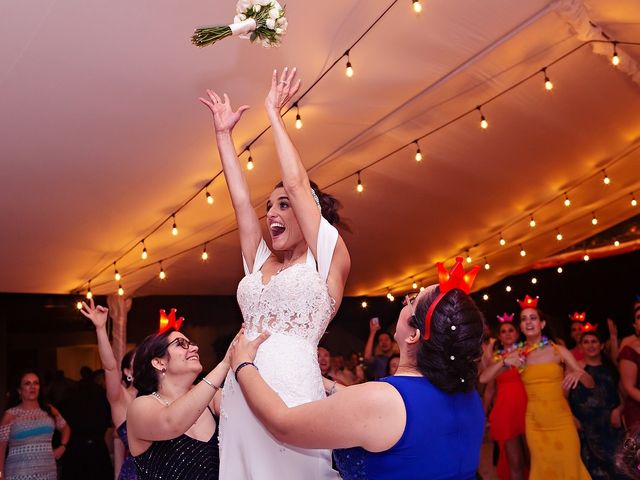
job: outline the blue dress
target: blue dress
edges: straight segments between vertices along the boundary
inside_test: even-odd
[[[388,383],[398,390],[404,401],[407,419],[405,429],[399,441],[388,450],[376,453],[370,452],[358,447],[334,451],[337,466],[344,480],[384,480],[388,479],[437,480],[451,479],[462,480],[475,480],[478,467],[485,420],[483,408],[479,395],[475,389],[469,392],[448,394],[435,387],[424,377],[392,376],[380,380]]]
[[[118,480],[138,480],[137,471],[134,460],[129,450],[126,420],[116,429],[117,433],[125,447],[125,457],[118,476]]]

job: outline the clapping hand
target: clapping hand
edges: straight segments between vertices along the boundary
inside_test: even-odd
[[[213,90],[207,90],[208,100],[201,97],[198,100],[209,108],[213,117],[214,126],[216,133],[230,133],[241,117],[244,111],[250,108],[248,105],[241,105],[235,113],[231,106],[229,98],[226,93],[223,96],[223,101]]]
[[[89,318],[97,329],[105,326],[108,318],[108,309],[100,305],[96,306],[92,297],[89,301],[89,305],[83,301],[82,306],[81,312],[85,317]]]

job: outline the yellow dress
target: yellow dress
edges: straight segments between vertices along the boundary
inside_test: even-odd
[[[580,451],[580,443],[570,408],[562,390],[563,368],[557,363],[544,363],[540,364],[528,364],[521,375],[528,398],[526,414],[526,436],[531,458],[531,466],[529,480],[583,480],[591,478],[581,460]]]

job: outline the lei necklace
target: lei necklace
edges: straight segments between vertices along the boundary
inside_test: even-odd
[[[504,348],[496,350],[493,356],[493,358],[496,363],[500,362],[507,356],[511,353],[518,350],[519,352],[525,346],[525,342],[520,342],[516,344],[512,344],[509,348]]]
[[[546,336],[542,336],[541,340],[533,344],[528,344],[524,342],[520,342],[511,346],[510,348],[506,349],[500,349],[496,351],[493,358],[496,363],[503,361],[506,356],[515,351],[518,351],[522,360],[525,360],[527,356],[536,350],[545,348],[550,345],[550,341]]]

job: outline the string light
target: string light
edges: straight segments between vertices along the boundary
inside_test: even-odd
[[[537,284],[538,281],[536,277],[532,277],[531,279],[531,283],[533,284]]]
[[[511,292],[512,290],[511,286],[509,285],[508,284],[505,288],[506,292]]]
[[[148,251],[147,251],[144,239],[141,242],[143,249],[141,253],[141,258],[142,260],[146,260],[148,257]]]
[[[203,251],[201,255],[201,259],[204,261],[207,261],[209,257],[206,247],[206,242],[203,247]]]
[[[489,295],[485,293],[482,298],[483,298],[484,301],[488,301],[489,299]]]
[[[596,216],[595,212],[592,212],[592,218],[591,222],[594,226],[598,224],[598,220]]]
[[[83,306],[81,301],[79,301],[76,303],[76,307],[78,310],[82,310]]]
[[[414,12],[418,14],[422,12],[422,6],[419,0],[412,0],[412,5]]]
[[[563,237],[563,236],[560,231],[558,228],[556,236],[557,241],[562,241]]]
[[[361,307],[364,309],[366,309],[368,305],[367,301],[365,300],[364,299],[361,303]]]
[[[614,247],[618,247],[620,246],[620,242],[617,240],[615,240],[614,243]]]
[[[472,263],[472,259],[470,255],[469,250],[466,250],[466,262],[468,263]]]
[[[88,300],[92,299],[93,295],[91,290],[91,286],[89,281],[88,287],[87,294],[86,292],[86,297]]]
[[[418,288],[417,282],[414,279],[412,282],[412,289],[415,290]]]
[[[533,216],[533,214],[530,215],[530,220],[529,225],[532,229],[533,228],[536,226],[536,222]]]
[[[613,51],[611,59],[612,64],[617,67],[620,63],[620,57],[618,56],[617,49],[617,42],[613,41],[615,42],[612,42],[613,47]]]
[[[523,246],[521,244],[520,246],[520,255],[521,257],[525,257],[526,256],[526,252]]]
[[[413,142],[416,146],[415,160],[418,162],[422,161],[423,157],[418,141],[417,140]]]
[[[633,193],[631,193],[631,199],[630,203],[632,207],[636,207],[638,203]]]
[[[297,101],[294,105],[296,109],[296,113],[295,128],[299,130],[300,129],[301,129],[303,125],[300,114],[299,109],[299,107]]]
[[[605,185],[609,185],[611,182],[611,181],[607,174],[605,170],[603,168],[602,172],[604,176],[603,178],[603,182]]]
[[[491,267],[485,256],[484,259],[485,263],[484,266],[485,270],[489,270]]]
[[[248,171],[252,171],[254,168],[254,164],[251,153],[249,149],[246,150],[249,152],[249,156],[248,158],[246,167]]]
[[[360,171],[358,171],[357,174],[357,184],[356,189],[358,193],[362,193],[364,189],[363,185],[361,181]]]
[[[571,205],[571,201],[568,196],[569,195],[565,192],[564,206],[567,207],[569,207]]]
[[[419,291],[422,292],[426,289],[425,288],[424,286],[420,286],[420,287]]]
[[[554,86],[552,82],[550,80],[547,74],[546,68],[544,68],[543,67],[542,72],[544,76],[544,86],[546,90],[550,92],[553,88]]]
[[[583,257],[583,260],[586,262],[588,262],[590,259],[589,255],[586,252]]]
[[[488,122],[485,117],[481,109],[481,106],[477,106],[476,110],[477,109],[480,115],[481,120],[480,121],[480,127],[483,129],[487,129],[488,127]]]
[[[119,296],[123,296],[124,294],[124,290],[121,284],[119,284],[118,291],[119,292],[117,292]]]
[[[206,200],[209,205],[213,205],[214,203],[214,198],[207,189],[206,191]]]
[[[117,262],[113,262],[114,270],[115,270],[114,275],[114,277],[115,281],[119,281],[121,280],[121,276],[117,268],[116,263]]]
[[[176,223],[175,214],[172,215],[173,221],[173,223],[171,232],[173,236],[177,236],[179,232],[178,231],[177,225]]]
[[[347,60],[345,73],[348,78],[352,78],[354,74],[354,71],[352,65],[350,61],[349,51],[348,49],[345,53]]]
[[[395,298],[391,292],[392,291],[389,291],[386,296],[387,296],[388,300],[391,302],[392,302],[396,299]]]
[[[162,263],[161,261],[159,264],[160,265],[160,269],[159,276],[160,280],[164,280],[166,278],[166,274],[163,268]]]
[[[563,269],[560,265],[557,269],[557,273],[559,274],[563,273]]]
[[[500,233],[499,238],[499,242],[500,246],[504,246],[506,245],[506,241],[502,235],[502,233]]]

